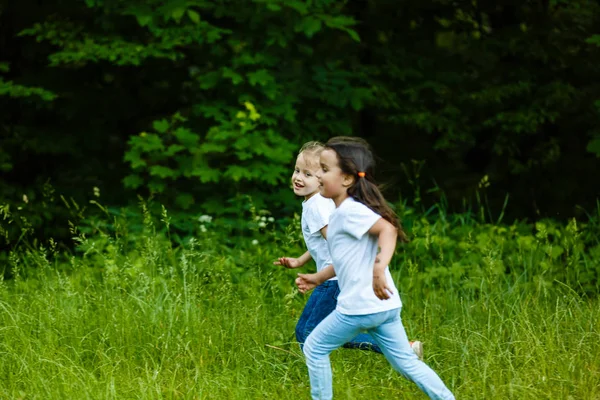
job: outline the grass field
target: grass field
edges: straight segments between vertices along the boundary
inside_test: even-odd
[[[286,240],[298,232],[273,228],[256,239],[245,237],[235,246],[219,246],[218,232],[174,249],[157,230],[147,229],[136,238],[99,232],[81,237],[78,253],[61,252],[53,245],[21,248],[9,257],[10,278],[0,283],[0,399],[309,399],[308,376],[301,351],[294,339],[294,325],[307,298],[296,291],[292,282],[296,272],[272,266],[275,257],[301,251],[298,242]],[[413,242],[400,250],[391,267],[404,304],[402,318],[410,338],[417,338],[425,343],[425,361],[438,373],[459,399],[600,399],[600,302],[597,295],[598,239],[586,227],[538,226],[527,233],[527,227],[468,224],[452,221],[428,222],[424,220],[412,223]],[[381,355],[364,351],[341,349],[333,352],[334,393],[337,399],[425,399],[416,386],[395,372]]]

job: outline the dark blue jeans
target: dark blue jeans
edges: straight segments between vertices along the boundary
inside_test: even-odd
[[[336,308],[338,296],[340,292],[337,280],[331,280],[325,282],[314,289],[310,296],[300,317],[295,330],[297,340],[302,348],[306,339],[315,327]],[[370,350],[379,353],[383,353],[370,334],[360,334],[342,347],[366,350]]]

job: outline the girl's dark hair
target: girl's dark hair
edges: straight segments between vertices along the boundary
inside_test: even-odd
[[[325,147],[334,151],[337,155],[339,166],[343,173],[350,175],[354,177],[354,182],[348,189],[348,194],[378,214],[393,225],[397,229],[399,239],[403,242],[408,242],[408,238],[401,225],[396,214],[386,201],[374,180],[373,173],[373,169],[375,165],[374,156],[368,143],[364,139],[353,137],[340,137],[332,137],[325,145]],[[359,176],[359,173],[364,173],[364,176]]]

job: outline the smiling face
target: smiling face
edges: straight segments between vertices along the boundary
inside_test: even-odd
[[[293,186],[294,193],[298,196],[304,196],[305,200],[307,200],[315,194],[319,192],[319,183],[316,174],[319,168],[319,155],[303,152],[298,155],[291,181]]]
[[[353,184],[353,178],[340,169],[337,154],[334,150],[326,149],[321,152],[320,159],[320,164],[321,168],[318,174],[321,195],[324,197],[333,199],[336,205],[339,206],[348,196],[348,188]]]

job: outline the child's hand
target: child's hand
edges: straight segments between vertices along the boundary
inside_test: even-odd
[[[384,272],[379,272],[375,269],[373,277],[373,289],[377,297],[382,300],[386,300],[390,298],[390,295],[394,293],[388,287]]]
[[[315,288],[319,284],[315,276],[317,274],[299,274],[295,281],[299,291],[303,294]]]
[[[294,268],[298,268],[302,266],[297,258],[282,257],[273,263],[275,265],[281,265],[287,268],[294,269]]]

